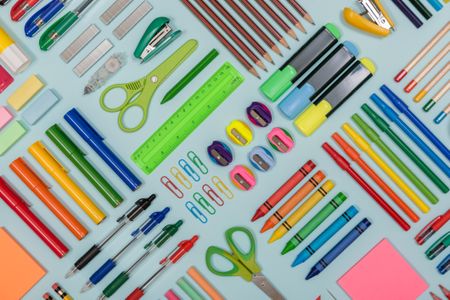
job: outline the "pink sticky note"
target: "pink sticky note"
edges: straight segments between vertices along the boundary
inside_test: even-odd
[[[416,299],[424,292],[428,289],[428,285],[424,280],[402,256],[387,239],[384,239],[373,248],[358,262],[338,280],[338,283],[351,298],[353,300],[407,300]]]
[[[13,116],[12,115],[5,106],[0,106],[0,129],[1,129],[12,120]]]

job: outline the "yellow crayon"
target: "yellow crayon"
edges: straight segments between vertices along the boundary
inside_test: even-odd
[[[430,209],[428,205],[402,180],[372,148],[367,140],[360,135],[347,123],[346,123],[341,127],[346,133],[360,149],[364,152],[383,170],[385,174],[389,176],[391,179],[407,196],[422,212],[427,213]]]
[[[296,210],[274,231],[268,242],[271,243],[281,238],[290,230],[321,200],[333,189],[335,185],[333,181],[327,180],[324,184],[319,187],[317,191],[313,194]]]
[[[37,141],[28,148],[29,152],[46,171],[50,175],[55,179],[58,183],[90,218],[97,224],[98,224],[107,217],[85,193],[71,178],[67,173],[68,172],[40,141]]]

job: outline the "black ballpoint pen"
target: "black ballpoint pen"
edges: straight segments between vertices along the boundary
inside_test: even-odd
[[[142,198],[136,201],[133,207],[129,209],[126,213],[117,219],[117,226],[100,242],[95,244],[83,255],[75,262],[73,266],[70,270],[65,276],[65,278],[69,278],[82,269],[99,254],[104,246],[119,232],[128,224],[132,222],[143,212],[151,205],[156,196],[154,193],[147,198]]]

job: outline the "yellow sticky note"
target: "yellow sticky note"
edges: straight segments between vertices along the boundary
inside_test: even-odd
[[[9,105],[17,111],[21,110],[45,85],[39,78],[37,75],[31,75],[20,87],[13,92],[10,96],[7,101]]]

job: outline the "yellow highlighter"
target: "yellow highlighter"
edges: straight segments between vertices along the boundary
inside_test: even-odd
[[[268,242],[271,243],[281,238],[299,222],[309,211],[333,189],[335,185],[333,181],[327,180],[324,184],[320,186],[318,190],[313,194],[296,210],[274,231]]]
[[[55,179],[58,183],[70,196],[87,215],[97,224],[100,223],[107,217],[85,193],[71,178],[68,174],[68,170],[66,170],[40,141],[37,141],[28,148],[29,152],[46,171],[50,175]]]
[[[372,148],[368,141],[359,134],[347,123],[346,123],[341,127],[346,133],[360,149],[368,155],[391,179],[407,196],[422,212],[427,213],[430,209],[420,197],[406,184]]]

